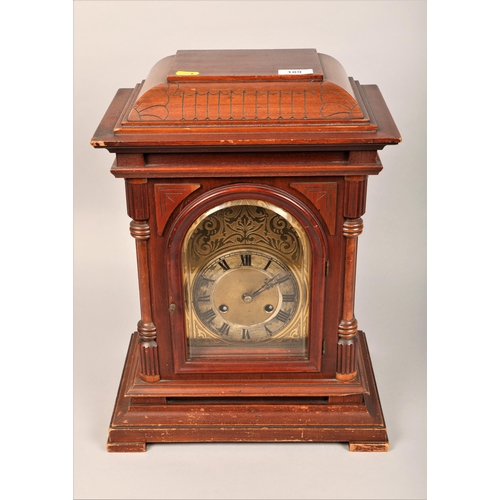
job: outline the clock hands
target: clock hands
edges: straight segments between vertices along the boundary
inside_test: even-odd
[[[264,291],[269,289],[273,287],[290,279],[290,275],[286,274],[284,275],[278,275],[268,280],[266,280],[264,284],[258,289],[251,294],[247,295],[252,298],[253,298],[258,295]]]

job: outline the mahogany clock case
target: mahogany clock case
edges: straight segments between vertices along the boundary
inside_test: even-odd
[[[157,62],[145,80],[133,89],[119,89],[91,141],[92,145],[117,154],[111,173],[125,182],[130,231],[136,242],[141,315],[128,355],[108,439],[108,451],[144,451],[148,442],[234,441],[348,441],[352,451],[388,451],[388,439],[365,338],[354,315],[357,242],[363,228],[368,176],[378,174],[383,167],[377,151],[402,140],[378,88],[354,81],[336,59],[312,49],[279,49],[275,50],[220,50],[180,51]]]
[[[405,141],[397,147],[386,147],[381,155],[385,170],[368,180],[367,206],[358,254],[356,313],[361,329],[365,329],[391,441],[389,454],[347,454],[345,445],[301,444],[162,444],[149,446],[145,456],[119,456],[104,452],[110,418],[130,337],[140,316],[135,243],[129,232],[130,219],[126,213],[124,183],[108,173],[115,155],[89,148],[89,139],[119,87],[132,87],[146,76],[153,63],[183,47],[178,41],[186,34],[186,24],[171,22],[168,32],[162,29],[166,19],[190,19],[190,47],[253,47],[256,27],[262,20],[262,10],[252,8],[250,2],[236,2],[227,20],[234,25],[217,41],[207,31],[219,14],[211,2],[198,2],[194,12],[190,2],[123,2],[118,10],[114,2],[76,2],[75,7],[75,245],[75,387],[75,494],[77,498],[109,497],[205,497],[207,490],[226,492],[228,497],[252,496],[256,498],[309,496],[334,498],[382,496],[386,498],[425,497],[425,407],[424,315],[422,250],[425,198],[421,180],[425,179],[425,105],[425,59],[416,55],[425,49],[425,3],[364,2],[292,2],[285,10],[281,2],[266,2],[266,13],[284,22],[273,25],[277,29],[263,35],[260,47],[316,46],[320,51],[338,57],[349,73],[364,83],[378,83]],[[366,481],[349,482],[356,470]],[[250,464],[260,481],[251,481]],[[200,481],[192,481],[194,469]],[[319,11],[324,22],[318,25]]]

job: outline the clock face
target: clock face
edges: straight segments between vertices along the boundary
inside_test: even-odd
[[[258,342],[272,338],[292,322],[298,311],[301,297],[299,285],[292,270],[281,260],[268,253],[248,248],[244,248],[225,254],[219,255],[209,262],[196,276],[193,288],[193,299],[194,309],[198,318],[209,330],[227,340],[237,342]]]
[[[186,322],[187,342],[191,357],[252,351],[260,354],[273,349],[295,356],[306,356],[308,337],[310,256],[309,244],[303,228],[291,215],[267,203],[254,200],[238,200],[217,207],[206,213],[196,221],[186,235],[182,254],[185,282]]]

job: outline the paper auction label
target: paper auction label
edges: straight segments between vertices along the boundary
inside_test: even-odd
[[[279,75],[283,75],[300,74],[313,74],[313,69],[279,69],[278,72]]]

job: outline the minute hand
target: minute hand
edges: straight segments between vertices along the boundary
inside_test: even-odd
[[[279,275],[271,279],[262,286],[257,290],[251,294],[252,298],[258,295],[264,291],[286,281],[290,279],[290,275],[286,274],[285,275],[280,277]]]

